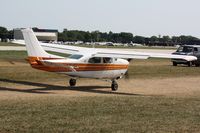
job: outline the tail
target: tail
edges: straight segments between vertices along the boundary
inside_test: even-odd
[[[22,30],[22,31],[24,38],[27,51],[28,55],[27,61],[31,64],[32,67],[39,65],[43,64],[41,62],[42,60],[59,59],[64,57],[57,56],[52,54],[50,54],[43,50],[43,49],[35,35],[32,29],[29,28],[27,29]]]
[[[24,38],[27,51],[29,57],[46,57],[48,58],[52,56],[45,51],[43,49],[39,43],[39,42],[34,33],[32,29],[28,28],[23,30],[22,31]]]

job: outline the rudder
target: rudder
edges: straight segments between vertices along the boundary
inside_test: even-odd
[[[28,56],[37,57],[50,57],[50,54],[49,54],[45,51],[43,49],[40,45],[40,44],[34,33],[32,29],[28,28],[27,29],[23,29],[22,31],[24,38],[26,47],[28,54]]]

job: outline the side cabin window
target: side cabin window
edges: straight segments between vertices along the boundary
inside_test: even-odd
[[[102,57],[93,57],[89,59],[88,62],[89,63],[107,63],[105,64],[113,63],[113,58],[106,57],[100,58]]]
[[[93,57],[89,59],[88,62],[91,63],[101,63],[101,57]]]
[[[103,63],[112,63],[113,61],[113,59],[108,57],[104,57],[103,59]]]

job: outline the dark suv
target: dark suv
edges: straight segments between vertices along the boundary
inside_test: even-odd
[[[197,58],[197,60],[195,61],[189,62],[185,60],[177,59],[172,59],[173,66],[177,66],[177,64],[185,64],[189,66],[189,67],[193,65],[198,66],[200,66],[200,46],[196,45],[182,45],[184,46],[180,46],[177,50],[177,51],[171,54],[182,55],[189,55],[196,56]]]

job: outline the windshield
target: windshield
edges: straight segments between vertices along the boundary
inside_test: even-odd
[[[67,58],[74,59],[79,59],[84,56],[82,55],[75,54],[70,56]]]
[[[177,52],[185,52],[186,53],[193,52],[193,48],[191,47],[186,46],[182,46],[178,48]]]

